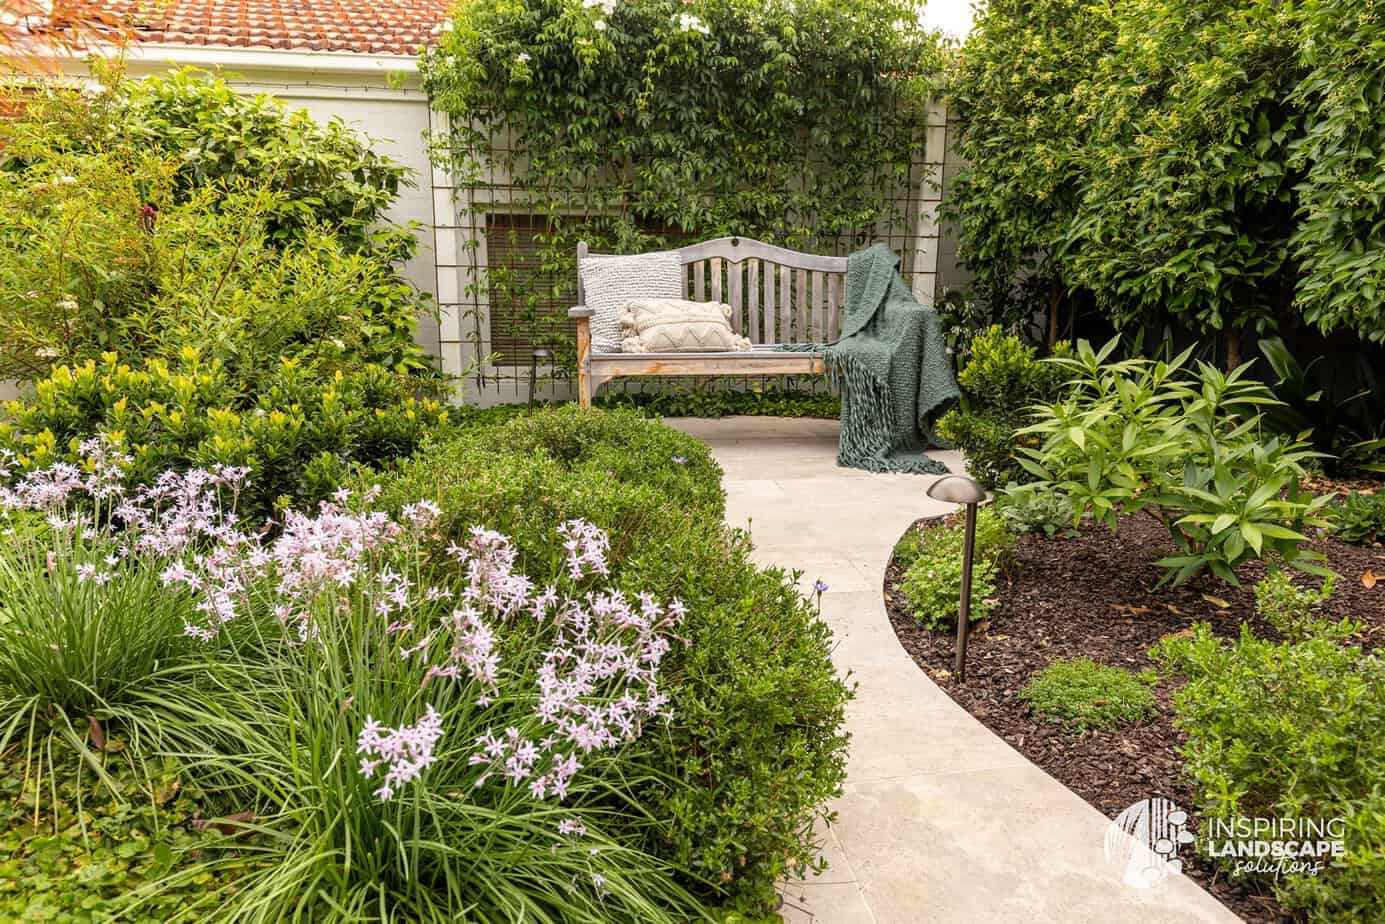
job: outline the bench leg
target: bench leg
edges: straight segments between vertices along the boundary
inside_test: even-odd
[[[577,383],[579,406],[585,410],[590,409],[592,401],[592,391],[590,365],[591,342],[589,318],[577,318],[576,342],[577,348]]]

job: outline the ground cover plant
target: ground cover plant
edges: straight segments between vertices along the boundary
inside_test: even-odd
[[[1052,662],[1028,681],[1019,694],[1035,713],[1078,731],[1111,727],[1144,719],[1154,711],[1154,700],[1148,681],[1126,669],[1099,664],[1086,658]]]
[[[962,590],[962,554],[966,528],[959,518],[953,518],[949,523],[931,524],[926,528],[910,530],[898,543],[893,554],[893,562],[903,575],[899,588],[914,618],[931,629],[956,624]],[[985,620],[992,609],[997,579],[1013,551],[1015,536],[990,505],[978,510],[969,617],[974,621]]]
[[[1338,498],[1331,509],[1332,531],[1346,542],[1363,542],[1385,538],[1385,494],[1372,494],[1353,492],[1344,497]]]

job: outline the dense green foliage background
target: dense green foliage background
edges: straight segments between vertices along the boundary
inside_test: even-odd
[[[313,503],[330,493],[353,463],[380,464],[409,453],[447,416],[437,401],[443,383],[414,337],[418,316],[433,308],[396,270],[415,243],[411,233],[384,220],[407,173],[339,123],[321,124],[269,97],[241,97],[224,82],[191,72],[174,72],[135,83],[114,72],[91,94],[53,85],[8,101],[17,113],[0,127],[0,377],[33,383],[0,417],[0,447],[14,452],[25,470],[76,459],[81,440],[103,434],[133,457],[139,479],[202,464],[249,465],[258,475],[242,510],[265,516],[283,502]]]
[[[959,58],[950,89],[965,130],[958,151],[969,162],[948,203],[961,228],[963,252],[983,294],[1002,309],[1015,310],[1034,274],[1066,306],[1090,305],[1120,326],[1171,317],[1197,332],[1224,334],[1231,365],[1240,357],[1243,332],[1345,331],[1373,343],[1385,341],[1385,108],[1380,105],[1385,87],[1384,25],[1372,0],[1315,0],[1297,5],[1124,0],[1102,4],[1070,0],[998,0],[983,8]]]

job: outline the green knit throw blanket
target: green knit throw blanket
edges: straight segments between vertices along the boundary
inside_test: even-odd
[[[948,405],[960,398],[936,311],[917,302],[898,272],[899,258],[884,245],[878,244],[849,256],[846,283],[847,292],[840,339],[830,344],[798,344],[782,347],[789,350],[822,352],[830,375],[839,386],[842,398],[838,461],[840,465],[878,472],[945,473],[945,465],[927,456],[925,449],[934,444],[933,423]]]

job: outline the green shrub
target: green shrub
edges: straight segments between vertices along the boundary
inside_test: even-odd
[[[672,696],[673,721],[664,730],[639,739],[623,772],[641,766],[651,777],[637,792],[637,808],[610,822],[612,837],[631,837],[681,870],[683,883],[726,904],[759,913],[773,902],[773,882],[816,861],[808,830],[844,779],[843,707],[849,691],[836,677],[829,659],[830,633],[785,572],[755,568],[745,536],[724,527],[719,472],[704,444],[629,412],[586,412],[570,407],[525,415],[495,429],[481,429],[433,446],[388,478],[381,502],[393,508],[423,497],[440,505],[442,545],[479,523],[512,535],[527,573],[539,581],[551,580],[561,566],[551,536],[552,523],[580,516],[611,532],[612,583],[631,592],[646,590],[661,599],[681,598],[689,610],[680,632],[689,644],[676,646],[663,667],[663,689]],[[435,567],[450,568],[446,556],[435,552]]]
[[[173,166],[140,149],[74,153],[58,149],[23,169],[0,170],[0,293],[9,308],[0,319],[0,373],[8,378],[39,379],[55,364],[77,364],[114,350],[133,362],[158,358],[172,362],[188,346],[223,363],[237,389],[251,390],[285,357],[330,372],[374,363],[406,375],[427,376],[432,362],[413,341],[419,313],[429,310],[425,301],[381,256],[356,250],[324,228],[310,227],[289,242],[275,241],[272,222],[287,201],[269,186],[245,183],[229,189],[207,188],[183,201],[174,201]]]
[[[958,382],[971,405],[984,412],[1012,418],[1035,404],[1053,400],[1061,391],[1068,378],[1067,370],[1058,365],[1043,362],[1034,348],[998,325],[993,325],[972,341],[970,358],[958,376]],[[1065,344],[1055,349],[1055,356],[1067,356],[1070,351]]]
[[[1017,484],[1013,482],[995,493],[994,505],[997,512],[1007,527],[1016,534],[1040,531],[1051,537],[1062,531],[1073,531],[1074,506],[1068,498],[1050,487],[1033,484]]]
[[[0,127],[0,295],[0,379],[41,380],[53,365],[78,365],[114,351],[136,366],[157,359],[174,364],[187,347],[225,367],[228,383],[240,398],[259,390],[285,359],[314,369],[324,377],[374,364],[414,380],[413,388],[435,387],[432,361],[413,340],[419,314],[431,310],[426,298],[398,275],[394,263],[409,253],[413,236],[383,223],[383,211],[394,201],[405,170],[370,151],[366,142],[336,122],[320,128],[305,111],[291,112],[276,100],[242,97],[225,83],[183,73],[136,83],[117,80],[87,95],[53,84],[6,99],[14,112]]]
[[[962,588],[962,568],[965,528],[961,521],[909,531],[896,547],[895,560],[905,572],[899,588],[916,620],[931,628],[954,624],[958,615]],[[987,618],[994,606],[996,574],[1006,566],[1013,556],[1015,537],[990,506],[978,509],[975,540],[970,614],[973,622]]]
[[[1327,573],[1315,563],[1324,557],[1306,548],[1304,530],[1328,525],[1320,513],[1328,497],[1313,498],[1300,484],[1305,464],[1319,455],[1299,440],[1276,437],[1262,439],[1260,408],[1273,402],[1265,386],[1246,377],[1246,366],[1225,374],[1202,362],[1194,375],[1184,369],[1189,351],[1168,362],[1139,359],[1107,361],[1119,342],[1114,338],[1099,351],[1080,341],[1077,356],[1052,359],[1072,374],[1071,393],[1038,414],[1037,422],[1019,432],[1042,439],[1039,448],[1023,450],[1022,466],[1037,479],[1037,489],[1059,492],[1074,502],[1074,527],[1087,515],[1115,529],[1120,516],[1148,511],[1168,528],[1177,550],[1157,564],[1167,569],[1165,580],[1181,582],[1207,569],[1229,584],[1238,583],[1234,568],[1254,557],[1282,561],[1302,570]]]
[[[139,153],[172,166],[167,196],[146,198],[163,213],[169,206],[195,199],[208,189],[233,189],[246,182],[273,191],[275,205],[267,221],[270,238],[282,245],[324,229],[350,250],[369,250],[387,234],[391,249],[409,245],[392,234],[384,216],[402,187],[411,183],[408,169],[373,150],[370,141],[337,119],[320,123],[305,109],[293,109],[270,95],[245,96],[222,79],[188,68],[133,80],[97,61],[100,85],[85,95],[56,84],[25,87],[20,117],[0,127],[5,141],[0,170],[17,171],[51,160],[55,149],[74,154]]]
[[[1342,818],[1346,856],[1329,860],[1318,874],[1294,873],[1263,877],[1287,906],[1306,910],[1312,921],[1348,922],[1372,919],[1385,904],[1385,718],[1385,661],[1327,638],[1279,644],[1255,638],[1247,627],[1235,641],[1222,642],[1204,625],[1191,637],[1165,639],[1154,653],[1168,669],[1188,678],[1175,697],[1179,727],[1186,735],[1186,771],[1196,785],[1204,825],[1213,820],[1231,822],[1240,817],[1323,821]]]
[[[1155,702],[1147,680],[1126,669],[1104,665],[1085,658],[1054,661],[1030,678],[1018,695],[1028,703],[1034,713],[1078,731],[1109,728],[1143,720],[1154,712]]]
[[[731,415],[826,418],[834,419],[840,416],[840,398],[832,394],[786,389],[762,389],[753,387],[745,390],[704,388],[661,391],[615,393],[595,398],[596,405],[605,408],[632,408],[648,416],[718,418]]]
[[[1316,612],[1332,595],[1335,583],[1335,576],[1325,577],[1317,589],[1307,590],[1296,587],[1284,571],[1275,569],[1269,572],[1254,588],[1257,613],[1285,638],[1291,641],[1302,641],[1318,633],[1321,620],[1315,618]]]
[[[175,367],[155,359],[139,369],[123,363],[112,353],[74,368],[58,367],[50,378],[37,382],[32,399],[6,403],[7,420],[0,421],[0,447],[15,452],[23,471],[42,469],[58,461],[79,462],[81,442],[93,436],[106,436],[134,457],[128,475],[134,483],[151,483],[162,471],[220,464],[250,467],[255,474],[240,502],[240,512],[253,519],[267,516],[287,503],[310,506],[337,490],[353,464],[384,465],[413,452],[433,430],[445,424],[448,412],[435,401],[414,399],[404,381],[375,365],[322,378],[299,366],[286,362],[252,395],[236,395],[220,362],[204,362],[188,349]]]
[[[1014,460],[1014,427],[1001,418],[954,407],[938,419],[937,434],[951,446],[963,451],[968,473],[979,482],[990,489],[1013,478],[1020,472]]]
[[[1332,534],[1345,542],[1358,543],[1385,538],[1385,494],[1366,494],[1353,492],[1344,498],[1338,499],[1329,510]]]
[[[964,395],[964,408],[951,410],[939,420],[939,435],[964,453],[970,474],[987,487],[992,488],[1023,475],[1015,459],[1016,447],[1026,441],[1015,434],[1032,406],[1052,401],[1058,396],[1066,379],[1064,367],[1040,361],[1036,350],[996,324],[972,340],[970,356],[957,378]],[[1056,355],[1068,355],[1065,347]]]

